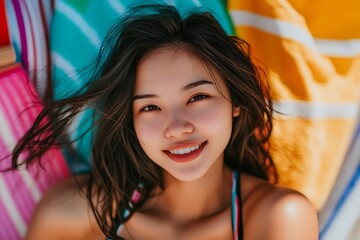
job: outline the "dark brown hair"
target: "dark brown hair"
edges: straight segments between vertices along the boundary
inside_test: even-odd
[[[13,153],[13,168],[17,168],[20,164],[18,160],[20,152],[27,152],[26,165],[40,158],[51,146],[64,144],[60,140],[69,124],[75,116],[85,109],[94,109],[92,160],[92,169],[86,191],[87,197],[102,230],[108,237],[116,239],[116,219],[123,223],[149,198],[155,186],[163,187],[162,171],[142,150],[134,131],[132,111],[132,100],[138,63],[146,54],[163,47],[182,48],[200,60],[211,71],[216,71],[224,80],[230,93],[232,104],[240,107],[240,116],[234,119],[231,139],[225,151],[225,163],[231,168],[268,180],[268,169],[274,167],[268,151],[268,143],[272,128],[272,104],[266,79],[261,79],[259,69],[252,63],[248,43],[234,36],[228,36],[212,15],[207,12],[192,12],[183,18],[174,7],[161,5],[135,6],[110,30],[103,43],[99,54],[97,72],[85,90],[76,95],[63,100],[48,103],[38,117],[32,127],[17,145]],[[138,187],[141,182],[141,201],[131,204],[131,195]],[[129,215],[123,215],[127,210]],[[272,177],[276,180],[276,173]],[[115,202],[117,207],[113,207]],[[93,198],[94,193],[97,197]]]

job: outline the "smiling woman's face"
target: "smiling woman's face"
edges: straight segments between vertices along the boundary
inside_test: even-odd
[[[229,141],[231,134],[233,117],[239,114],[238,110],[233,111],[229,93],[223,80],[216,74],[212,76],[198,59],[188,54],[184,51],[166,48],[157,50],[147,55],[138,65],[133,105],[134,127],[141,146],[149,158],[174,177],[183,181],[195,180],[201,177],[218,161],[223,161],[223,152]]]

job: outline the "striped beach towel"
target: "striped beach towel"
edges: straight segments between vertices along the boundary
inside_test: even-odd
[[[360,2],[355,0],[346,0],[342,1],[330,0],[311,1],[311,8],[308,1],[296,0],[228,0],[228,8],[235,27],[236,34],[248,41],[251,46],[253,56],[257,59],[258,64],[267,66],[273,96],[275,100],[275,108],[284,114],[277,115],[271,140],[271,150],[279,175],[280,184],[295,188],[309,197],[318,209],[322,207],[332,188],[343,161],[354,127],[360,91],[360,17],[358,13]]]
[[[69,176],[69,171],[60,149],[52,149],[47,152],[42,159],[42,165],[44,169],[37,164],[33,164],[27,169],[24,168],[20,170],[8,172],[0,172],[0,239],[9,240],[18,240],[23,239],[33,211],[36,204],[40,199],[45,190],[56,182]],[[0,71],[0,160],[0,169],[8,168],[12,160],[8,157],[15,144],[30,126],[41,109],[34,87],[28,79],[27,75],[23,69],[18,65],[14,65]]]
[[[54,0],[25,1],[21,0],[5,0],[10,33],[12,44],[15,50],[17,58],[17,62],[21,62],[25,70],[39,93],[40,97],[45,98],[51,96],[45,96],[47,87],[51,87],[51,69],[49,39],[49,28],[54,6]]]
[[[342,166],[332,191],[324,206],[319,213],[320,235],[320,240],[336,240],[340,239],[345,240],[356,240],[360,239],[360,209],[359,205],[360,201],[360,112],[359,110],[358,119],[351,143],[349,147]]]

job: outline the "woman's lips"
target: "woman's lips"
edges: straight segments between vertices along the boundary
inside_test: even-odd
[[[197,158],[200,154],[204,148],[205,144],[206,146],[207,141],[203,143],[202,143],[199,148],[195,150],[188,153],[180,154],[173,154],[169,151],[164,151],[170,159],[171,159],[176,162],[181,163],[189,162]]]

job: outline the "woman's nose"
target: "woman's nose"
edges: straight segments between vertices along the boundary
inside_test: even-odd
[[[194,128],[193,124],[188,120],[179,114],[174,114],[170,119],[168,125],[165,130],[165,135],[167,138],[171,138],[180,137],[184,135],[189,134],[193,132]]]

